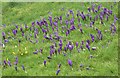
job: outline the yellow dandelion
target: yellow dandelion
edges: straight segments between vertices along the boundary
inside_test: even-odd
[[[11,53],[15,55],[15,52],[13,52]]]
[[[8,62],[8,57],[7,60]]]

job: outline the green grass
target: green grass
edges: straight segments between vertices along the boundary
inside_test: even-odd
[[[22,38],[21,33],[19,30],[17,34],[17,39],[13,40],[12,39],[7,43],[3,53],[2,56],[2,61],[8,58],[11,62],[12,63],[12,67],[7,66],[7,68],[2,67],[2,75],[5,76],[23,76],[21,75],[28,76],[37,76],[35,75],[42,76],[52,76],[56,75],[56,72],[58,68],[57,66],[60,62],[62,65],[60,69],[61,69],[59,76],[117,76],[118,74],[118,44],[118,31],[113,37],[110,33],[110,24],[113,23],[114,15],[115,13],[118,17],[118,4],[111,3],[107,2],[108,3],[94,3],[97,5],[102,4],[102,6],[108,8],[109,10],[111,5],[115,6],[112,8],[113,13],[114,14],[109,17],[109,21],[107,21],[103,20],[106,25],[106,26],[99,24],[100,20],[96,21],[94,27],[98,28],[102,31],[103,35],[103,40],[95,42],[90,45],[91,47],[96,46],[97,46],[97,50],[96,51],[92,51],[92,49],[90,52],[86,49],[84,44],[85,51],[80,51],[82,52],[78,53],[76,48],[74,48],[71,54],[71,56],[68,50],[67,55],[68,56],[63,56],[63,54],[58,55],[54,55],[53,54],[52,59],[49,63],[47,57],[49,55],[50,45],[53,43],[47,40],[43,43],[42,44],[43,36],[41,29],[40,32],[38,36],[38,40],[39,40],[38,44],[33,44],[25,40],[25,38]],[[77,10],[83,11],[86,15],[87,11],[87,7],[91,7],[91,3],[85,2],[87,3],[78,3],[80,2],[74,3],[63,3],[65,2],[59,3],[51,3],[53,2],[47,3],[48,2],[44,3],[2,3],[2,24],[6,24],[6,28],[3,28],[3,31],[12,33],[12,29],[14,29],[15,28],[14,23],[18,25],[19,27],[22,26],[24,27],[24,24],[26,24],[30,27],[31,26],[31,22],[38,20],[40,21],[43,17],[47,20],[49,15],[48,12],[52,12],[53,17],[62,15],[64,21],[66,18],[66,14],[70,8],[71,9],[73,10],[75,15],[75,24],[76,28],[78,24],[76,17]],[[76,30],[71,32],[69,36],[67,38],[61,31],[60,33],[61,27],[61,26],[65,26],[65,24],[61,25],[60,26],[60,22],[58,23],[59,29],[59,35],[63,36],[63,39],[71,40],[75,44],[76,41],[80,42],[78,43],[80,44],[82,40],[86,40],[90,38],[89,34],[91,33],[95,35],[98,33],[92,29],[94,28],[87,28],[86,29],[85,24],[89,24],[90,21],[83,22],[81,18],[82,27],[84,32],[84,34],[80,33],[79,29]],[[15,71],[13,63],[14,65],[15,58],[17,55],[19,60],[18,67],[18,71]],[[34,55],[33,52],[37,49],[41,49],[39,48],[43,48],[43,54]],[[71,69],[67,62],[68,59],[71,59],[73,63],[73,69]],[[26,73],[20,68],[23,63],[27,72],[28,73]],[[44,60],[47,60],[47,65],[46,67],[42,64]],[[34,37],[34,32],[30,32],[29,30],[24,34],[28,36],[27,32],[32,34]],[[21,39],[22,41],[20,45],[20,47],[18,47],[18,39]],[[82,68],[79,67],[81,63],[84,64],[84,68],[80,69]],[[88,57],[92,54],[94,58],[90,59]],[[86,66],[90,66],[90,70],[86,70]],[[62,45],[65,46],[67,42],[65,40]],[[21,49],[21,52],[24,53],[23,55],[20,55],[20,53],[19,49]],[[96,15],[93,13],[89,13],[93,16]],[[59,10],[64,7],[64,11]],[[106,32],[105,34],[104,30],[108,30],[107,34]],[[109,39],[110,40],[111,40],[110,44],[108,44]],[[15,55],[11,53],[15,51]],[[50,27],[50,32],[52,32],[52,30]],[[116,23],[116,25],[118,29],[118,25]],[[27,51],[29,53],[25,54],[25,53]],[[40,28],[38,27],[36,26],[36,28]],[[34,38],[31,39],[35,40]],[[13,36],[13,34],[10,35]],[[104,46],[104,48],[101,47]],[[26,50],[25,49],[26,46]]]

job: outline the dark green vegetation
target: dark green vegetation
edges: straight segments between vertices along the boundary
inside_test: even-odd
[[[31,76],[35,75],[44,76],[44,75],[49,76],[56,75],[56,71],[58,70],[58,64],[61,64],[60,71],[58,75],[65,76],[70,76],[74,75],[81,76],[113,76],[118,75],[118,53],[117,49],[118,45],[118,36],[117,31],[114,33],[110,31],[111,24],[114,23],[114,16],[115,14],[117,18],[118,16],[118,4],[116,3],[108,3],[110,2],[104,3],[73,3],[54,3],[50,2],[52,3],[2,3],[2,17],[3,31],[6,35],[6,39],[8,39],[9,35],[11,37],[7,43],[5,43],[3,38],[2,40],[5,45],[4,49],[3,47],[2,61],[7,60],[5,61],[10,61],[12,66],[10,67],[8,64],[2,65],[2,74],[3,76],[14,75],[19,76],[23,75],[27,76]],[[57,45],[56,49],[58,50],[59,46],[59,41],[54,39],[50,40],[44,38],[44,35],[40,27],[36,22],[44,19],[45,18],[48,24],[49,31],[46,35],[52,34],[53,36],[54,31],[53,31],[49,21],[48,18],[51,14],[53,21],[54,22],[55,22],[54,17],[58,17],[62,16],[62,24],[60,24],[60,20],[58,20],[58,35],[62,37],[61,39],[63,42],[62,51],[56,55],[55,53],[50,57],[53,58],[49,61],[47,57],[50,53],[50,46],[54,44],[53,42],[55,41]],[[100,19],[98,16],[98,20],[95,20],[95,24],[90,27],[90,22],[94,21],[94,17],[102,12],[104,8],[108,8],[108,10],[112,10],[112,14],[113,15],[109,14],[108,21],[106,20],[106,16],[104,17],[103,21],[104,25],[100,23]],[[72,18],[72,14],[68,11],[71,10],[74,12],[74,25],[76,28],[75,30],[71,30],[70,34],[66,37],[66,31],[67,31],[64,27],[64,32],[61,31],[63,31],[62,26],[66,27],[65,20],[66,20],[70,21]],[[86,15],[86,21],[82,20],[81,16],[77,17],[77,14],[76,16],[78,9],[80,12],[84,12],[84,14],[88,14],[89,13],[92,17],[92,21]],[[69,41],[71,41],[74,46],[73,51],[72,49],[71,54],[69,49],[65,53],[64,48],[68,42]],[[98,6],[101,4],[102,6],[100,10],[96,13],[91,11],[90,14],[88,11],[88,7],[92,8],[92,4],[95,4],[95,8],[97,11]],[[37,38],[34,38],[34,28],[30,31],[29,27],[32,27],[32,22],[35,22],[35,26],[34,27],[38,29],[38,33]],[[97,39],[98,32],[97,32],[96,28],[97,28],[101,31],[103,36],[102,40]],[[90,51],[87,49],[86,44],[86,40],[90,39]],[[16,36],[15,37],[12,31],[16,28],[16,24],[18,27]],[[37,48],[39,51],[42,47],[43,53],[38,52],[38,54],[33,54]],[[94,42],[93,43],[89,34],[93,34],[95,38]],[[14,65],[15,59],[17,55],[18,59],[18,64]],[[76,42],[78,42],[78,47],[81,51],[79,53],[76,47]],[[72,67],[68,64],[68,60],[69,58],[72,62]],[[24,36],[22,36],[22,32],[20,31],[20,27],[22,27],[24,32]],[[80,48],[82,40],[83,42],[84,40],[83,50]],[[38,43],[31,43],[28,38],[34,42],[38,39]],[[115,26],[118,30],[118,25],[116,20]],[[21,65],[24,65],[25,69],[25,72],[22,68]],[[41,27],[45,29],[48,28],[44,25]],[[46,61],[46,66],[43,65],[45,59]],[[80,29],[81,27],[83,31],[83,35],[81,31],[80,33]],[[92,47],[96,47],[96,50],[92,50]],[[66,17],[67,12],[69,15],[68,19]],[[69,22],[68,29],[72,26],[70,24]],[[80,18],[80,23],[78,22],[77,18]],[[16,72],[15,67],[16,66],[17,66],[18,70]],[[77,24],[81,24],[80,28]],[[27,27],[29,28],[25,28],[25,25],[29,26]],[[18,40],[22,40],[19,44]],[[83,64],[83,67],[80,67],[81,64]],[[63,53],[67,54],[66,55],[65,57]],[[29,36],[30,33],[33,36]],[[27,39],[26,41],[26,37],[27,35]],[[56,27],[55,30],[56,32]]]

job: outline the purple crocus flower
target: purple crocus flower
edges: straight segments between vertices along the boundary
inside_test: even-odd
[[[100,16],[100,20],[103,20],[103,16],[101,14]]]
[[[112,10],[108,10],[108,13],[112,15]]]
[[[20,27],[20,31],[23,31],[22,27]]]
[[[35,22],[32,22],[32,26],[36,25],[35,24]],[[38,23],[39,23],[39,22],[38,21]]]
[[[88,43],[86,43],[86,47],[90,52],[90,47]]]
[[[74,46],[73,45],[69,45],[69,47],[70,53],[72,51]]]
[[[106,15],[106,19],[108,22],[108,15]]]
[[[18,63],[18,57],[14,58],[16,59],[14,64],[17,65]]]
[[[54,49],[50,49],[50,56],[52,56],[52,54],[56,51]]]
[[[80,22],[80,18],[78,18],[78,22]]]
[[[40,50],[40,53],[44,52],[43,51],[42,47]]]
[[[8,59],[8,64],[11,68],[11,63]]]
[[[60,70],[59,68],[56,72],[56,75],[58,75],[60,71]]]
[[[83,31],[82,28],[80,28],[80,31],[83,35]]]
[[[34,38],[37,38],[37,34],[35,32],[34,34]]]
[[[28,27],[25,23],[25,29],[29,28]]]
[[[72,24],[70,30],[75,30],[77,28],[73,25]]]
[[[58,64],[58,68],[62,67],[61,66],[61,64]]]
[[[58,27],[56,26],[58,26],[57,22],[53,22],[54,26]]]
[[[76,42],[76,47],[78,47],[78,42]]]
[[[60,16],[60,24],[62,24],[62,16]]]
[[[46,60],[44,60],[44,66],[46,66]]]
[[[6,39],[3,41],[6,43],[9,41]]]
[[[68,64],[71,66],[72,66],[72,62],[69,58],[68,60]]]
[[[95,19],[94,21],[98,20],[98,14],[97,16],[96,14]]]
[[[67,51],[67,47],[65,45],[64,50],[65,51]]]
[[[60,49],[59,47],[58,52],[60,55],[61,48]]]
[[[25,72],[25,68],[24,65],[22,65],[22,68]]]
[[[17,32],[16,31],[16,30],[14,30],[12,31],[15,36]]]
[[[83,50],[83,46],[81,44],[80,49]]]
[[[6,34],[4,33],[6,32],[2,32],[3,39],[5,39]]]
[[[81,26],[81,24],[78,24],[78,28],[82,27]]]
[[[90,34],[92,41],[93,43],[94,41],[94,35]]]
[[[24,36],[24,32],[22,32],[22,38]]]
[[[4,65],[7,65],[7,63],[5,59],[4,61]]]
[[[52,16],[49,16],[50,26],[52,26]]]
[[[34,51],[36,52],[33,52],[33,54],[38,54],[38,51]]]
[[[14,26],[17,28],[15,29],[18,29],[18,25]]]
[[[82,41],[81,44],[84,45],[84,41]]]
[[[87,43],[90,44],[90,40],[87,40]]]
[[[67,27],[69,23],[67,19],[65,22]]]
[[[88,12],[92,11],[91,10],[89,6],[88,8]]]
[[[73,14],[73,11],[71,10],[69,10],[70,14]]]
[[[98,11],[101,9],[102,5],[101,3],[98,7]]]

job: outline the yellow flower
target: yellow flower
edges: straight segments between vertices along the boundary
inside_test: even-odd
[[[15,56],[15,52],[11,52],[14,54]]]
[[[29,52],[25,51],[25,55],[26,54]]]
[[[20,54],[23,55],[23,53]]]
[[[8,62],[8,57],[7,60]]]

